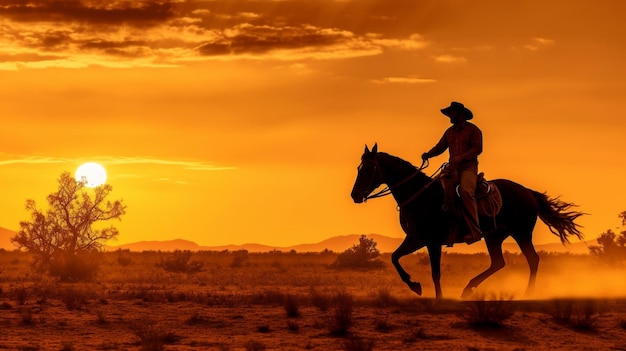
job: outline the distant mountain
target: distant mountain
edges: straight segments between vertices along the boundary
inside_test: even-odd
[[[246,250],[250,252],[267,252],[275,250],[283,251],[310,252],[320,252],[326,250],[337,252],[342,252],[358,243],[360,234],[351,234],[332,237],[316,243],[301,244],[283,247],[266,245],[254,243],[235,245],[209,246],[202,246],[192,241],[181,239],[162,241],[143,241],[115,246],[105,246],[106,251],[114,251],[120,249],[135,251],[170,251],[179,250],[202,251],[229,251]],[[566,246],[559,243],[535,244],[536,251],[540,251],[561,253],[584,254],[589,253],[588,246],[597,245],[596,240],[574,241]],[[376,234],[368,234],[367,237],[374,240],[377,244],[378,250],[383,253],[392,252],[399,246],[403,239]],[[471,245],[456,244],[451,248],[443,248],[446,253],[464,253],[469,254],[473,253],[486,252],[486,247],[483,241]],[[10,240],[17,233],[11,230],[0,227],[0,249],[11,250],[17,249]],[[515,253],[520,252],[519,247],[511,239],[507,239],[503,245],[503,250]]]
[[[166,241],[146,241],[116,246],[107,246],[107,251],[114,251],[120,249],[127,249],[133,251],[172,251],[176,250],[205,251],[228,251],[246,250],[250,252],[289,251],[294,250],[298,252],[320,252],[327,249],[336,252],[342,252],[358,243],[360,234],[353,234],[332,237],[317,243],[303,244],[283,247],[277,246],[271,246],[253,243],[237,245],[207,246],[201,246],[191,241],[179,239]],[[582,242],[574,242],[566,246],[559,243],[535,244],[536,251],[579,254],[589,253],[588,246],[596,244],[594,240]],[[376,234],[368,234],[367,237],[375,241],[380,252],[393,252],[402,242],[403,238],[394,238]],[[486,247],[483,241],[471,245],[456,244],[451,248],[443,248],[446,253],[464,253],[469,254],[473,253],[486,252]],[[520,252],[519,248],[516,243],[509,239],[503,245],[503,251],[514,253]]]
[[[17,233],[11,230],[1,227],[0,228],[0,249],[10,250],[14,250],[16,249],[15,245],[11,242],[11,238],[15,236]]]

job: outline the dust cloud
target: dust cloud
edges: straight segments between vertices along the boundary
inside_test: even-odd
[[[626,298],[626,268],[622,265],[608,265],[599,261],[595,256],[586,255],[550,254],[540,253],[541,258],[534,291],[530,294],[526,294],[526,289],[529,277],[529,269],[524,257],[520,255],[509,255],[505,258],[507,262],[506,266],[488,279],[476,289],[477,293],[497,299],[508,297],[516,300],[527,299],[582,298],[602,299],[609,298]],[[473,275],[466,276],[466,280],[456,278],[454,282],[455,288],[460,292],[464,284],[475,275],[483,270],[478,268]]]

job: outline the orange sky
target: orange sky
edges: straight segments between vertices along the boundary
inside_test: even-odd
[[[34,198],[43,207],[45,196],[56,189],[56,178],[86,161],[98,161],[108,169],[113,198],[122,198],[128,207],[126,216],[116,226],[121,230],[117,244],[146,240],[188,239],[204,245],[259,243],[282,246],[319,241],[334,235],[369,233],[402,236],[392,198],[354,205],[349,195],[364,145],[378,142],[379,149],[419,164],[419,155],[434,145],[450,122],[438,112],[452,100],[461,101],[474,111],[475,123],[483,130],[485,149],[479,165],[489,178],[506,178],[580,205],[579,210],[592,214],[580,220],[588,239],[620,224],[617,214],[626,209],[625,167],[626,91],[625,1],[512,1],[318,0],[252,1],[230,0],[200,1],[13,1],[0,3],[0,105],[2,124],[0,139],[0,226],[15,230],[28,215],[24,209],[25,199]],[[540,223],[535,233],[535,243],[559,241]],[[439,156],[425,172],[433,172],[447,157]]]

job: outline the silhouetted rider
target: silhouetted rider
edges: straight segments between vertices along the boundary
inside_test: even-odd
[[[469,122],[473,117],[473,113],[461,103],[453,101],[449,106],[440,111],[448,117],[453,125],[447,129],[438,143],[429,151],[422,154],[422,159],[427,160],[432,157],[440,155],[447,149],[449,150],[449,165],[442,174],[442,182],[446,196],[446,207],[452,210],[454,205],[454,187],[460,183],[459,192],[463,206],[463,211],[458,211],[467,226],[468,232],[463,238],[468,244],[478,241],[482,235],[479,225],[476,201],[474,193],[476,188],[478,169],[478,156],[482,151],[482,132],[477,126]]]

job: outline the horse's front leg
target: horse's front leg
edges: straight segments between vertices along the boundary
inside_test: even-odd
[[[392,253],[391,258],[392,262],[398,273],[402,281],[406,283],[411,290],[421,296],[422,292],[421,284],[418,282],[412,282],[409,275],[400,264],[399,259],[404,256],[405,256],[414,252],[423,246],[418,243],[409,236],[407,235],[404,240],[398,248]]]
[[[441,256],[442,250],[441,245],[429,245],[427,247],[429,255],[431,268],[431,273],[435,289],[436,297],[437,299],[441,299],[443,297],[440,283],[441,271],[440,266],[441,268]]]

